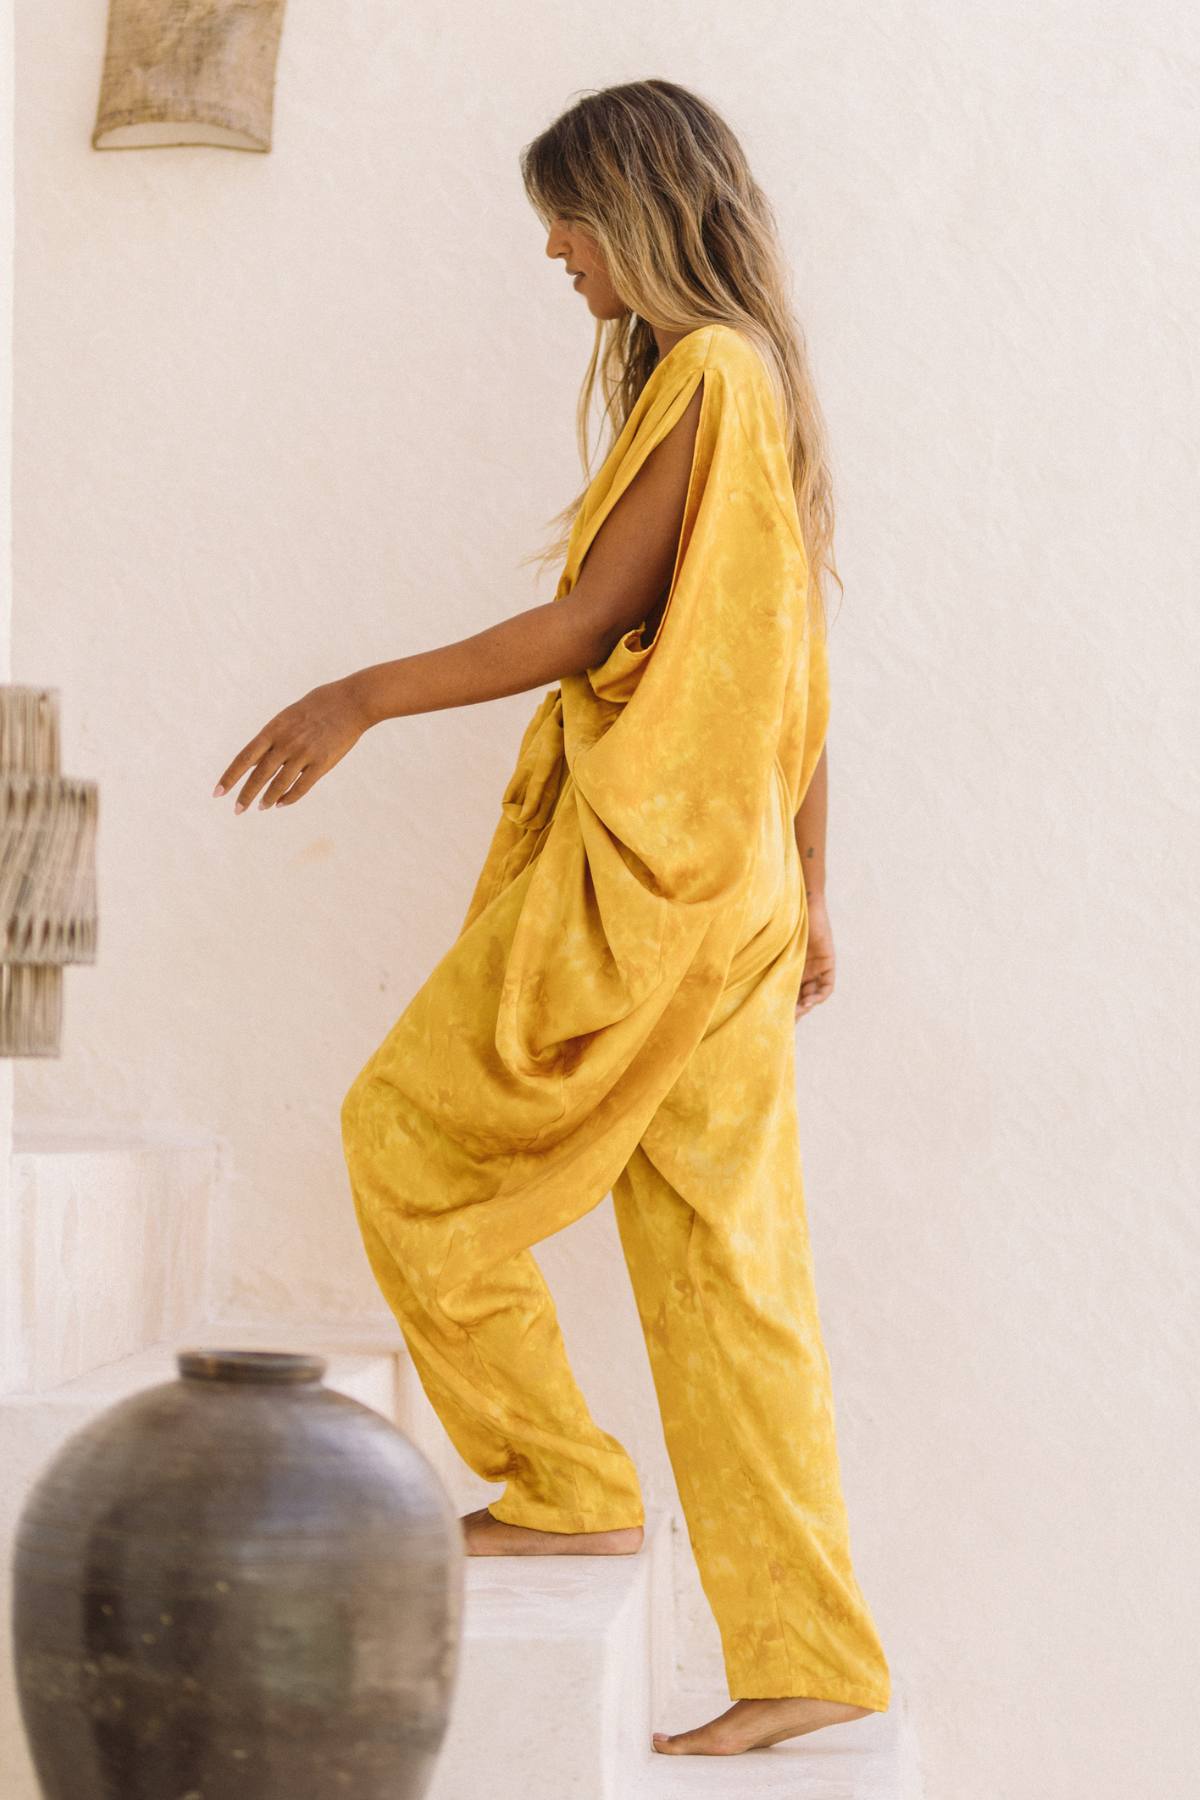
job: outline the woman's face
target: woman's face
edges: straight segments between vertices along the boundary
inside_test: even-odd
[[[552,222],[547,238],[546,255],[552,258],[563,258],[567,273],[577,291],[582,294],[593,316],[604,319],[623,317],[629,309],[612,286],[597,239],[582,225],[571,219],[559,217]]]

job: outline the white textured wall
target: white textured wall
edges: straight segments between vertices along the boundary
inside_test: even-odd
[[[100,963],[70,972],[65,1055],[19,1072],[23,1114],[218,1129],[236,1169],[228,1219],[237,1302],[350,1310],[376,1300],[352,1220],[337,1131],[343,1090],[458,927],[533,695],[383,726],[294,810],[237,817],[208,793],[225,761],[273,712],[321,679],[470,632],[553,591],[515,565],[576,484],[571,414],[591,331],[518,189],[517,149],[580,89],[657,72],[700,88],[727,110],[780,212],[837,452],[846,601],[833,631],[830,891],[841,964],[837,997],[798,1028],[810,1211],[860,1573],[898,1671],[914,1686],[933,1800],[1184,1800],[1198,1772],[1186,1701],[1195,1677],[1195,1208],[1183,1072],[1194,1058],[1196,389],[1196,14],[1181,0],[1140,9],[1054,0],[1033,9],[938,0],[854,9],[771,3],[503,9],[292,0],[284,37],[274,153],[89,151],[104,29],[102,0],[20,1],[16,670],[64,689],[65,766],[102,782]],[[544,1249],[575,1357],[600,1417],[637,1449],[651,1497],[669,1489],[642,1352],[606,1207]]]

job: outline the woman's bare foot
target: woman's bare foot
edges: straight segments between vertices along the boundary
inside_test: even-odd
[[[486,1506],[459,1517],[463,1530],[465,1551],[469,1555],[634,1555],[642,1546],[644,1531],[641,1525],[599,1532],[569,1533],[548,1531],[519,1526],[498,1520]]]
[[[660,1732],[653,1733],[653,1750],[667,1754],[731,1755],[767,1746],[832,1724],[864,1717],[874,1709],[816,1698],[757,1698],[736,1700],[727,1711],[699,1728],[672,1735]]]

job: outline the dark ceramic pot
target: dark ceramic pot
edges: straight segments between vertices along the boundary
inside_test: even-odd
[[[426,1791],[447,1722],[457,1669],[464,1560],[460,1523],[428,1462],[401,1432],[365,1406],[324,1388],[322,1358],[273,1352],[195,1350],[177,1356],[180,1376],[114,1405],[67,1442],[34,1486],[21,1515],[14,1558],[13,1637],[21,1713],[46,1800],[338,1800],[416,1800]]]

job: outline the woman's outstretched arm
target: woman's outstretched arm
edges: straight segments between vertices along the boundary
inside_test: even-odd
[[[368,667],[315,689],[271,719],[228,765],[213,792],[223,794],[249,770],[235,810],[244,810],[265,786],[259,807],[295,802],[346,754],[366,729],[388,718],[482,702],[544,685],[603,663],[620,637],[646,620],[670,582],[681,531],[701,405],[702,381],[684,414],[649,456],[597,531],[569,595],[523,611],[463,640]]]

